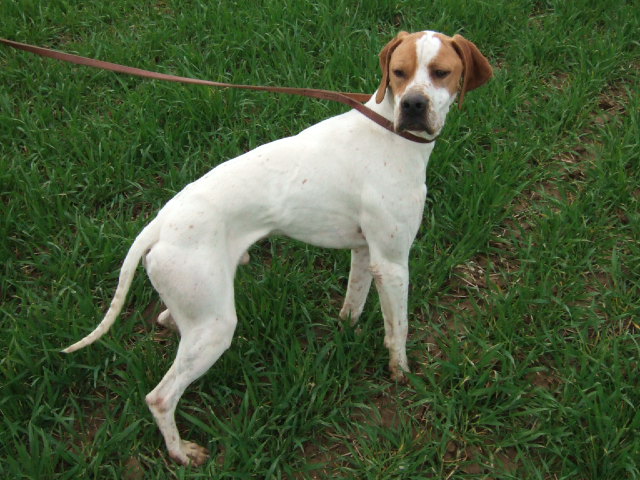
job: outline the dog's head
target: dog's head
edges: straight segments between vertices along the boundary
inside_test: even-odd
[[[487,60],[473,43],[458,35],[451,37],[435,32],[426,31],[415,33],[401,32],[383,48],[380,54],[380,61],[382,72],[382,80],[376,94],[376,103],[380,103],[386,98],[393,103],[394,119],[394,126],[397,131],[410,131],[422,134],[428,138],[435,138],[444,126],[445,118],[458,92],[460,92],[459,105],[461,106],[466,92],[479,87],[488,81],[492,75],[492,69]]]

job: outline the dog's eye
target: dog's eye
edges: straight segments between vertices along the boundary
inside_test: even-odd
[[[434,72],[435,77],[439,79],[443,79],[447,77],[451,72],[446,70],[436,69]]]
[[[406,76],[405,72],[403,70],[399,69],[395,69],[394,71],[393,69],[393,73],[396,77],[401,78],[405,78]]]

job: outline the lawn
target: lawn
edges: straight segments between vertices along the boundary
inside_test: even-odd
[[[372,291],[358,329],[343,325],[337,317],[348,274],[349,252],[317,249],[279,237],[253,246],[251,263],[239,270],[235,284],[239,324],[231,350],[183,396],[176,418],[182,435],[211,449],[211,461],[199,469],[173,465],[143,399],[169,367],[178,339],[153,323],[162,308],[141,267],[124,310],[112,331],[96,344],[70,356],[59,352],[94,328],[111,300],[122,259],[135,235],[176,191],[225,160],[347,109],[343,106],[316,100],[151,81],[60,63],[0,46],[0,167],[2,276],[0,280],[0,477],[5,478],[56,479],[275,478],[298,479],[542,479],[615,480],[640,478],[640,10],[635,2],[616,0],[534,1],[346,1],[220,2],[197,0],[74,2],[66,0],[3,0],[0,4],[0,37],[163,72],[228,82],[298,86],[372,93],[379,83],[378,52],[397,31],[430,29],[463,35],[475,42],[495,67],[495,76],[487,86],[468,94],[462,111],[452,110],[429,163],[427,206],[411,257],[409,358],[413,373],[407,386],[390,381],[378,296]]]

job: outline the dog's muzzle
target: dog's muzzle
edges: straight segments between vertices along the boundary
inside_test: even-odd
[[[432,136],[435,132],[429,121],[430,102],[428,97],[420,93],[408,93],[400,100],[400,113],[397,125],[397,131],[408,131],[425,132]]]

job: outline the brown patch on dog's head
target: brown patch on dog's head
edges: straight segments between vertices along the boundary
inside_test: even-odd
[[[397,96],[401,96],[404,91],[414,78],[419,68],[418,61],[418,50],[417,43],[421,37],[425,36],[425,32],[420,32],[405,35],[402,41],[395,49],[388,65],[388,87],[390,86],[393,93]]]
[[[460,89],[460,81],[463,75],[464,69],[464,65],[462,59],[453,45],[453,39],[437,32],[434,36],[440,40],[441,44],[437,54],[430,63],[428,67],[430,77],[434,85],[445,88],[453,95]]]
[[[402,31],[385,46],[379,54],[380,64],[382,72],[382,79],[376,95],[376,103],[381,103],[385,96],[386,91],[390,84],[392,75],[391,59],[394,52],[409,38],[417,34],[410,34],[406,31]],[[415,40],[409,43],[413,44],[413,59],[411,56],[409,44],[405,44],[402,50],[406,52],[401,57],[409,64],[414,66],[411,72],[411,77],[415,71],[417,60],[415,49]]]

